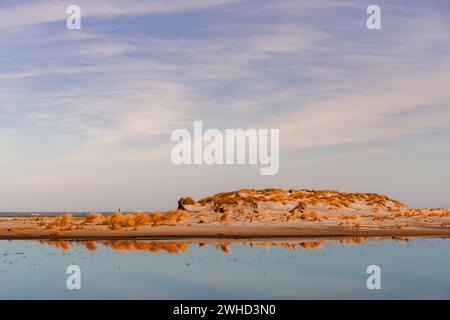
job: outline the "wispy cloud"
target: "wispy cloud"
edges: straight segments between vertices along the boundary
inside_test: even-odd
[[[371,32],[365,28],[365,5],[359,1],[247,1],[227,0],[133,1],[78,1],[84,18],[82,30],[70,32],[65,27],[67,1],[12,2],[0,5],[0,138],[0,164],[9,170],[3,174],[8,180],[9,194],[25,190],[34,199],[32,186],[50,180],[61,199],[67,199],[68,184],[73,178],[74,187],[85,196],[82,185],[92,184],[91,192],[99,185],[117,195],[116,176],[127,186],[138,190],[134,198],[125,201],[130,206],[147,201],[145,187],[159,189],[162,185],[171,190],[162,199],[177,197],[165,177],[175,171],[169,162],[170,132],[181,126],[190,128],[193,120],[203,120],[206,126],[224,128],[245,127],[280,128],[283,147],[281,176],[262,182],[243,169],[239,169],[239,176],[250,184],[270,186],[285,184],[298,173],[288,165],[297,162],[299,153],[319,149],[327,153],[330,162],[346,152],[349,163],[361,153],[348,147],[378,143],[384,154],[408,141],[413,149],[424,152],[423,141],[433,145],[432,152],[442,152],[448,147],[450,98],[447,88],[450,78],[449,44],[450,30],[444,2],[437,0],[431,5],[401,6],[402,2],[383,2],[383,30]],[[196,193],[209,193],[199,185],[201,181],[209,181],[211,174],[233,186],[230,175],[223,169],[184,168],[185,181],[178,177],[179,188],[188,185]],[[44,206],[51,203],[51,196],[40,194]],[[11,208],[18,204],[20,196],[8,202]],[[194,176],[199,186],[193,186],[187,182]],[[311,156],[309,164],[319,158]]]
[[[75,2],[82,10],[83,17],[111,17],[131,15],[160,14],[182,12],[197,10],[203,10],[234,3],[240,0],[161,0],[149,1],[127,0],[118,0],[114,1],[102,0],[91,1],[87,0],[79,0]],[[66,10],[69,5],[74,4],[70,1],[56,0],[44,0],[40,1],[28,1],[24,4],[19,4],[0,6],[0,29],[5,28],[31,26],[39,24],[55,22],[60,21],[64,23],[67,17]]]

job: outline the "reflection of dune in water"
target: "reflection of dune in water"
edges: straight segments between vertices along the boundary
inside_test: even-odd
[[[211,246],[219,250],[225,254],[227,254],[231,253],[231,250],[229,248],[229,247],[231,244],[232,243],[224,242],[220,242],[218,243],[210,243]],[[200,245],[199,243],[199,247],[205,247],[209,245],[205,243],[201,243]]]
[[[85,241],[43,240],[39,240],[39,243],[65,250],[70,250],[73,243],[83,246],[90,251],[95,251],[99,249],[98,244],[108,247],[116,251],[146,251],[156,253],[163,251],[170,253],[178,253],[187,252],[190,243],[182,242],[166,242],[152,241],[152,242],[141,240],[127,240],[95,241]]]
[[[186,253],[191,245],[196,245],[200,248],[212,247],[225,254],[232,253],[230,247],[234,245],[248,246],[252,248],[261,247],[267,248],[274,247],[285,248],[295,252],[299,247],[303,250],[320,250],[325,244],[346,245],[359,245],[367,241],[378,241],[389,240],[397,242],[409,241],[409,238],[405,237],[379,238],[350,237],[352,238],[324,239],[316,238],[309,240],[302,239],[282,240],[260,240],[256,239],[248,240],[234,240],[229,239],[226,241],[215,240],[211,239],[203,241],[182,241],[175,240],[171,241],[155,240],[151,241],[147,240],[107,240],[87,241],[39,240],[39,243],[65,250],[71,250],[73,243],[84,247],[89,251],[94,251],[99,250],[99,245],[109,248],[115,251],[144,251],[154,253],[166,252],[172,254]]]
[[[117,251],[147,251],[157,253],[164,251],[170,253],[179,253],[188,251],[189,244],[184,242],[163,242],[151,241],[153,242],[134,240],[136,241],[130,241],[124,240],[122,241],[112,240],[110,241],[101,241],[100,243],[105,246],[109,247]]]
[[[364,239],[356,237],[352,238],[348,238],[339,240],[339,243],[344,245],[349,244],[361,244],[364,240]]]
[[[70,241],[58,240],[39,240],[39,244],[40,243],[44,245],[47,245],[56,247],[60,249],[67,250],[71,249],[71,243]]]
[[[92,251],[96,251],[97,249],[97,243],[94,241],[87,241],[80,243],[83,244],[87,250]]]

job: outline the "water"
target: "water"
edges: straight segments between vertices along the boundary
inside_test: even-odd
[[[196,242],[108,241],[98,242],[0,241],[0,299],[217,299],[384,299],[406,299],[427,298],[450,299],[450,241],[446,239],[413,239],[409,241],[387,240],[345,244],[335,241],[321,243],[320,241],[274,241],[273,246],[268,241],[238,242],[227,243],[218,241],[204,244]],[[66,285],[66,267],[73,264],[81,266],[81,290],[67,290]],[[366,267],[374,264],[381,266],[381,290],[368,290],[366,286]]]

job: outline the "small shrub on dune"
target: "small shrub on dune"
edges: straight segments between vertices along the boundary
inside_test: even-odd
[[[255,189],[245,188],[243,189],[241,189],[236,192],[241,193],[252,194],[256,192],[256,190]]]
[[[63,214],[56,219],[54,223],[57,226],[66,226],[70,224],[72,220],[72,215],[68,214]]]
[[[272,195],[279,194],[284,192],[284,190],[280,189],[264,189],[260,191],[262,194],[267,195]]]
[[[329,200],[327,204],[330,206],[337,207],[335,208],[340,208],[342,206],[341,203],[335,200],[331,200],[330,202]]]
[[[336,218],[344,220],[356,219],[360,219],[361,217],[360,215],[356,214],[343,214],[345,215],[340,215]]]
[[[282,196],[278,195],[272,197],[268,200],[272,202],[286,204],[286,198]]]
[[[380,221],[382,222],[387,220],[391,220],[392,218],[391,216],[387,215],[374,215],[372,218],[373,221]]]
[[[310,221],[321,221],[325,219],[327,219],[327,217],[315,211],[314,211],[310,210],[312,211],[307,211],[303,213],[300,215],[300,219]]]
[[[440,209],[436,209],[429,213],[428,212],[428,216],[431,217],[450,217],[450,212]]]
[[[412,217],[421,215],[421,214],[420,210],[416,209],[412,209],[414,210],[409,210],[403,213],[403,216],[408,217]]]

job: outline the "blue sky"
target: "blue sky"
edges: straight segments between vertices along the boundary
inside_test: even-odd
[[[260,0],[42,1],[2,1],[0,5],[0,188],[0,211],[110,210],[165,209],[174,207],[178,197],[186,195],[197,197],[242,187],[322,188],[387,194],[413,206],[450,207],[450,89],[450,4],[447,0],[417,1],[324,1]],[[281,137],[280,170],[278,176],[260,177],[258,166],[174,166],[170,160],[170,133],[179,127],[192,128],[193,120],[202,120],[205,127],[226,128],[279,128]],[[82,30],[68,30],[65,25],[66,9],[69,4],[78,4],[82,12]],[[371,4],[380,5],[382,14],[382,30],[369,31],[366,27],[366,7]]]

